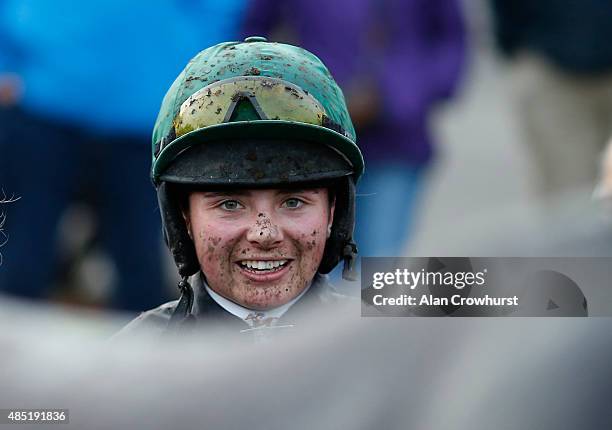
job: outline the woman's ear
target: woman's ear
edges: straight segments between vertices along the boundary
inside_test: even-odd
[[[187,232],[189,236],[192,240],[193,242],[193,237],[191,229],[190,212],[190,206],[191,208],[190,200],[190,196],[188,196],[185,200],[185,204],[181,204],[181,212],[186,226]]]
[[[330,212],[328,222],[327,233],[327,237],[328,239],[331,235],[331,230],[333,222],[335,210],[335,203],[336,201],[335,196],[330,205]]]

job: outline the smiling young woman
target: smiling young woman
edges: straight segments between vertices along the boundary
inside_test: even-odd
[[[166,241],[182,278],[180,299],[144,313],[129,325],[130,329],[153,324],[162,330],[179,328],[189,321],[208,321],[214,318],[243,329],[265,320],[268,326],[286,322],[298,302],[324,306],[334,303],[334,291],[325,276],[342,260],[346,279],[354,277],[353,268],[357,252],[353,238],[356,182],[364,170],[363,160],[342,92],[319,59],[300,47],[268,42],[261,38],[247,38],[243,43],[227,42],[208,48],[196,56],[174,82],[163,101],[153,134],[153,161],[151,174],[157,193]]]

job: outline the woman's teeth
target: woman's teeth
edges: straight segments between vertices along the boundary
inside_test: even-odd
[[[245,260],[240,262],[241,266],[254,270],[273,270],[285,265],[289,261],[287,260],[261,261],[262,260]]]

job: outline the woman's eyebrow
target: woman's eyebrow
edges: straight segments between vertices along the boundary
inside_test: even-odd
[[[251,195],[251,191],[247,190],[229,190],[227,191],[209,191],[203,192],[203,196],[206,197],[211,198],[223,196],[231,197],[236,196],[249,196]]]
[[[310,189],[306,188],[302,189],[296,188],[289,188],[287,189],[281,189],[277,191],[277,194],[306,193],[311,193],[318,194],[320,190],[316,189]]]

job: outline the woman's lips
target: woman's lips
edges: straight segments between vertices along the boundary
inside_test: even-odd
[[[275,270],[263,271],[257,271],[253,269],[248,268],[239,263],[237,265],[242,275],[248,279],[255,282],[262,283],[277,281],[287,274],[290,266],[294,260],[289,260],[287,263]]]

